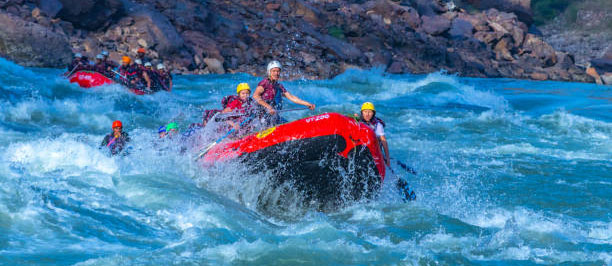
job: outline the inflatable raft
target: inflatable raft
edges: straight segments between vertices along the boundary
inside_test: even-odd
[[[216,145],[202,157],[202,163],[209,166],[216,163],[237,160],[249,166],[252,171],[272,171],[272,185],[277,187],[286,183],[302,192],[309,202],[316,202],[320,208],[333,207],[348,201],[354,201],[375,196],[385,178],[385,166],[379,143],[373,131],[369,127],[350,118],[336,113],[326,113],[273,127],[240,139]]]
[[[77,71],[68,78],[71,83],[77,83],[80,87],[84,88],[88,88],[100,86],[110,84],[116,83],[111,79],[105,76],[100,73],[92,71]],[[137,89],[128,89],[133,93],[138,95],[142,95],[147,94],[145,91]]]

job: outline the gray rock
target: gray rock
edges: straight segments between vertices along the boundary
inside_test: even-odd
[[[134,21],[134,26],[140,32],[142,33],[140,37],[148,43],[150,47],[154,47],[157,52],[163,55],[170,55],[176,53],[183,47],[184,41],[178,33],[173,25],[169,22],[167,18],[158,12],[145,9],[141,9],[129,15]]]
[[[124,14],[124,3],[120,0],[59,0],[63,6],[56,16],[64,20],[72,23],[74,27],[93,31],[105,28]]]
[[[212,73],[221,74],[225,74],[225,70],[223,67],[223,63],[218,60],[219,59],[213,58],[204,58],[203,60],[206,65],[208,70]]]
[[[0,43],[0,56],[8,59],[25,66],[48,67],[64,67],[69,63],[72,58],[72,53],[68,39],[64,34],[57,33],[50,30],[37,24],[25,21],[17,17],[4,12],[0,11]]]
[[[612,72],[608,73],[604,73],[604,74],[600,76],[603,83],[607,85],[612,85]]]
[[[531,0],[467,0],[465,1],[471,4],[478,9],[484,10],[492,8],[502,11],[506,12],[510,12],[516,14],[519,20],[530,26],[533,22],[533,13],[531,10]]]
[[[473,37],[473,32],[474,28],[471,22],[461,18],[457,18],[453,20],[453,21],[449,32],[450,36],[454,38],[465,39]]]
[[[450,27],[451,25],[450,20],[442,16],[423,16],[422,19],[423,23],[421,28],[427,33],[431,35],[438,35],[442,34],[447,31]]]
[[[61,2],[58,0],[38,0],[37,4],[41,11],[48,15],[47,16],[51,17],[55,17],[60,10],[61,10],[63,6]]]

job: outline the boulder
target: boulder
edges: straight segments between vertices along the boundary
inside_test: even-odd
[[[601,79],[603,83],[603,84],[608,85],[612,85],[612,72],[608,73],[603,73],[605,74],[601,75]]]
[[[120,0],[59,0],[62,7],[56,16],[72,23],[74,27],[94,31],[105,28],[124,15],[124,2]]]
[[[499,60],[514,61],[514,59],[508,49],[509,45],[509,41],[508,38],[503,38],[495,45],[494,50],[496,54],[496,60]]]
[[[484,10],[492,8],[502,11],[507,12],[515,13],[519,20],[530,26],[533,22],[533,13],[531,9],[531,0],[467,0],[465,1],[478,9]]]
[[[393,74],[399,74],[404,73],[404,63],[397,61],[393,61],[386,70],[386,72]]]
[[[166,17],[155,11],[144,9],[140,9],[128,16],[134,20],[133,27],[137,30],[139,37],[143,39],[149,46],[153,48],[164,57],[166,55],[177,53],[184,45],[184,41],[175,28],[168,20]]]
[[[528,34],[525,36],[525,40],[522,47],[524,52],[532,57],[537,59],[541,62],[542,66],[547,67],[555,65],[557,62],[556,52],[549,44],[545,42],[540,38],[532,34]]]
[[[465,39],[473,37],[473,32],[474,28],[471,22],[467,20],[461,18],[457,18],[452,21],[449,33],[452,38],[461,39]]]
[[[612,72],[612,59],[603,57],[605,58],[600,58],[592,60],[591,61],[591,65],[600,73],[608,72]]]
[[[225,70],[221,61],[215,58],[207,58],[209,57],[203,59],[203,60],[207,67],[206,67],[210,73],[223,74],[225,74]]]
[[[37,5],[43,13],[44,12],[47,16],[51,17],[55,17],[58,13],[63,7],[62,3],[58,0],[38,0]]]
[[[324,24],[324,18],[321,12],[317,9],[311,5],[302,0],[293,0],[290,4],[292,8],[295,15],[301,17],[308,22],[316,26],[320,26]]]
[[[0,11],[0,43],[0,56],[25,66],[46,67],[64,67],[72,60],[72,52],[66,35],[52,31],[35,23],[27,22],[16,16]]]
[[[446,18],[443,16],[423,16],[422,19],[422,28],[425,33],[432,35],[438,35],[442,34],[447,31],[450,27],[451,25],[450,20]]]
[[[531,79],[536,80],[546,80],[548,79],[548,75],[546,73],[536,72],[535,72],[530,75],[530,77]]]

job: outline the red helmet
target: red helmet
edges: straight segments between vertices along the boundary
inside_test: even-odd
[[[118,120],[114,121],[112,124],[112,128],[121,127],[122,127],[122,122]]]

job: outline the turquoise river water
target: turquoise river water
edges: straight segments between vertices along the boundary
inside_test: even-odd
[[[62,70],[26,68],[0,58],[0,181],[0,265],[168,265],[172,264],[357,265],[557,264],[612,265],[612,88],[589,84],[493,79],[461,78],[439,72],[426,75],[388,75],[376,70],[361,71],[351,70],[331,80],[283,82],[292,93],[317,105],[316,111],[285,112],[288,121],[325,112],[354,113],[365,100],[374,102],[379,116],[387,122],[386,131],[392,157],[415,168],[419,175],[410,175],[394,164],[395,173],[407,178],[417,195],[417,201],[403,202],[391,184],[398,176],[389,175],[376,200],[353,203],[334,212],[319,212],[287,203],[288,214],[270,215],[257,208],[257,196],[267,188],[261,182],[263,175],[241,174],[240,164],[206,170],[193,162],[191,155],[176,151],[179,143],[168,143],[160,150],[156,128],[174,119],[183,128],[200,118],[202,108],[219,108],[220,97],[234,93],[238,82],[248,82],[253,88],[260,78],[242,74],[175,77],[175,91],[138,97],[115,85],[84,90],[60,77]],[[97,147],[115,119],[123,120],[125,130],[132,136],[132,152],[127,156],[110,157]]]

